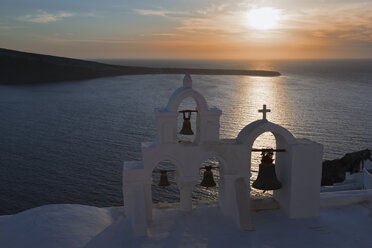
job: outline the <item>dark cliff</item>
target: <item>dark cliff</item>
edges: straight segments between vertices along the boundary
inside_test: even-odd
[[[272,71],[250,70],[211,69],[183,68],[156,68],[112,65],[90,61],[45,55],[22,52],[0,48],[0,84],[7,84],[11,85],[22,84],[38,84],[54,82],[83,80],[88,79],[124,75],[162,74],[183,74],[187,73],[192,74],[217,75],[239,75],[262,76],[280,76],[279,72]]]

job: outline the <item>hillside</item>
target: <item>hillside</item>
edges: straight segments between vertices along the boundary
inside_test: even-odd
[[[7,84],[11,85],[22,84],[36,84],[67,81],[72,81],[104,77],[124,75],[162,74],[180,74],[219,75],[238,75],[261,76],[279,76],[280,72],[257,70],[241,70],[219,69],[176,68],[154,68],[146,67],[124,66],[113,65],[83,60],[22,52],[0,48],[0,84]]]

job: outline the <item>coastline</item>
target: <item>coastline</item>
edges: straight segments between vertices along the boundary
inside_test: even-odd
[[[281,75],[278,71],[257,70],[214,69],[182,68],[159,68],[135,66],[127,66],[115,65],[83,60],[45,55],[22,52],[0,48],[0,84],[11,85],[27,85],[51,83],[58,82],[75,81],[106,77],[129,75],[167,74],[182,74],[205,75],[240,75],[249,76],[272,77],[280,76]]]

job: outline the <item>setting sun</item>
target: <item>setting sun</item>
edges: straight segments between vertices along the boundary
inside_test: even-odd
[[[257,9],[252,9],[252,10],[248,12],[247,16],[249,25],[256,29],[263,30],[271,29],[275,27],[276,26],[279,19],[279,10],[271,8],[261,8]]]

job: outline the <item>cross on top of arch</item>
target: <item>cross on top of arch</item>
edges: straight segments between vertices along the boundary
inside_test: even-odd
[[[263,114],[263,120],[268,120],[266,118],[266,114],[267,112],[271,112],[271,110],[270,109],[266,109],[266,104],[264,104],[263,107],[263,109],[259,109],[258,112]]]

